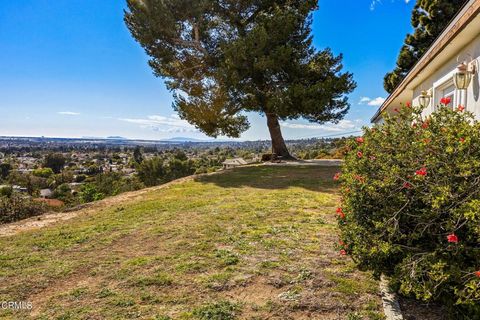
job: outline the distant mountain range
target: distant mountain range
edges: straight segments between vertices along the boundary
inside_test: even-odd
[[[218,140],[211,139],[209,140],[205,140],[193,138],[185,137],[172,137],[174,138],[162,139],[157,140],[155,141],[168,142],[205,142],[220,141]],[[98,137],[90,136],[83,136],[82,139],[104,140],[133,140],[135,141],[140,140],[144,140],[142,139],[130,139],[125,137],[119,136]]]
[[[203,140],[194,138],[182,137],[172,137],[174,138],[165,139],[161,139],[161,141],[178,142],[203,142],[216,141],[212,139],[210,140]]]
[[[204,142],[202,143],[209,142],[230,142],[234,140],[227,140],[229,139],[224,140],[216,139],[201,139],[186,137],[173,137],[171,138],[164,139],[160,139],[157,141],[166,142],[176,142],[180,143],[185,142],[198,142],[196,143]],[[118,136],[110,136],[105,139],[112,140],[139,140],[137,139],[129,139],[124,137]]]

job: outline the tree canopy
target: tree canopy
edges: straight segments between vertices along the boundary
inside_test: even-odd
[[[66,161],[65,157],[62,154],[58,153],[51,153],[47,155],[46,154],[43,165],[44,168],[49,168],[53,170],[53,172],[57,174],[61,172],[61,171],[65,165]]]
[[[406,37],[397,60],[396,67],[392,72],[387,73],[384,79],[384,89],[391,94],[402,81],[415,64],[426,52],[431,45],[467,1],[465,0],[418,0],[412,13],[411,23],[414,29],[413,34],[408,34]]]
[[[341,120],[350,107],[345,95],[356,87],[349,72],[342,73],[342,56],[336,56],[328,49],[318,51],[313,47],[311,33],[312,13],[317,7],[317,0],[199,0],[195,1],[179,0],[127,0],[128,10],[125,14],[125,21],[134,38],[141,44],[151,58],[149,62],[156,76],[164,78],[168,89],[173,92],[174,100],[173,106],[180,116],[208,135],[215,137],[222,135],[236,137],[249,128],[246,112],[257,112],[266,115],[272,141],[273,152],[280,156],[289,156],[280,129],[279,120],[304,118],[319,123]]]

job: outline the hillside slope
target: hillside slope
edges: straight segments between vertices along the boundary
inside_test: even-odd
[[[335,185],[331,180],[336,168],[259,166],[243,168],[217,175],[206,176],[142,193],[124,200],[112,198],[109,204],[47,227],[0,238],[0,301],[29,301],[34,305],[31,311],[0,310],[0,316],[10,319],[234,319],[381,319],[377,284],[369,275],[356,271],[350,259],[339,255],[335,246],[337,241],[334,212],[339,199]]]

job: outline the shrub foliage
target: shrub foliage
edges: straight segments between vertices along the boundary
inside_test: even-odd
[[[8,223],[16,221],[34,216],[40,215],[46,212],[47,208],[44,204],[36,202],[27,197],[13,193],[9,194],[3,194],[3,192],[0,196],[0,224]]]
[[[469,318],[480,313],[480,123],[474,120],[473,114],[467,112],[460,106],[453,110],[441,104],[438,111],[427,117],[422,116],[422,109],[408,105],[396,111],[394,116],[386,117],[384,124],[364,129],[364,136],[351,141],[341,175],[336,176],[342,183],[342,205],[337,210],[341,233],[341,253],[351,255],[361,268],[374,271],[377,275],[384,274],[391,276],[393,287],[404,295],[425,301],[440,301],[450,306],[458,318]]]

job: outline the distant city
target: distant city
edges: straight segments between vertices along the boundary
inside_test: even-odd
[[[172,148],[187,147],[191,146],[200,147],[210,147],[214,146],[239,148],[239,147],[268,149],[271,144],[270,140],[243,141],[239,140],[222,140],[214,139],[206,140],[184,137],[177,137],[166,139],[157,140],[137,139],[130,139],[118,136],[100,137],[64,138],[60,137],[29,137],[7,136],[0,136],[0,149],[10,148],[15,149],[26,148],[55,150],[59,148],[80,148],[84,147],[93,148],[120,147],[128,147],[141,146],[157,148],[161,150]],[[290,145],[295,145],[310,144],[319,141],[333,141],[339,139],[331,138],[311,138],[307,139],[294,139],[285,141]]]

